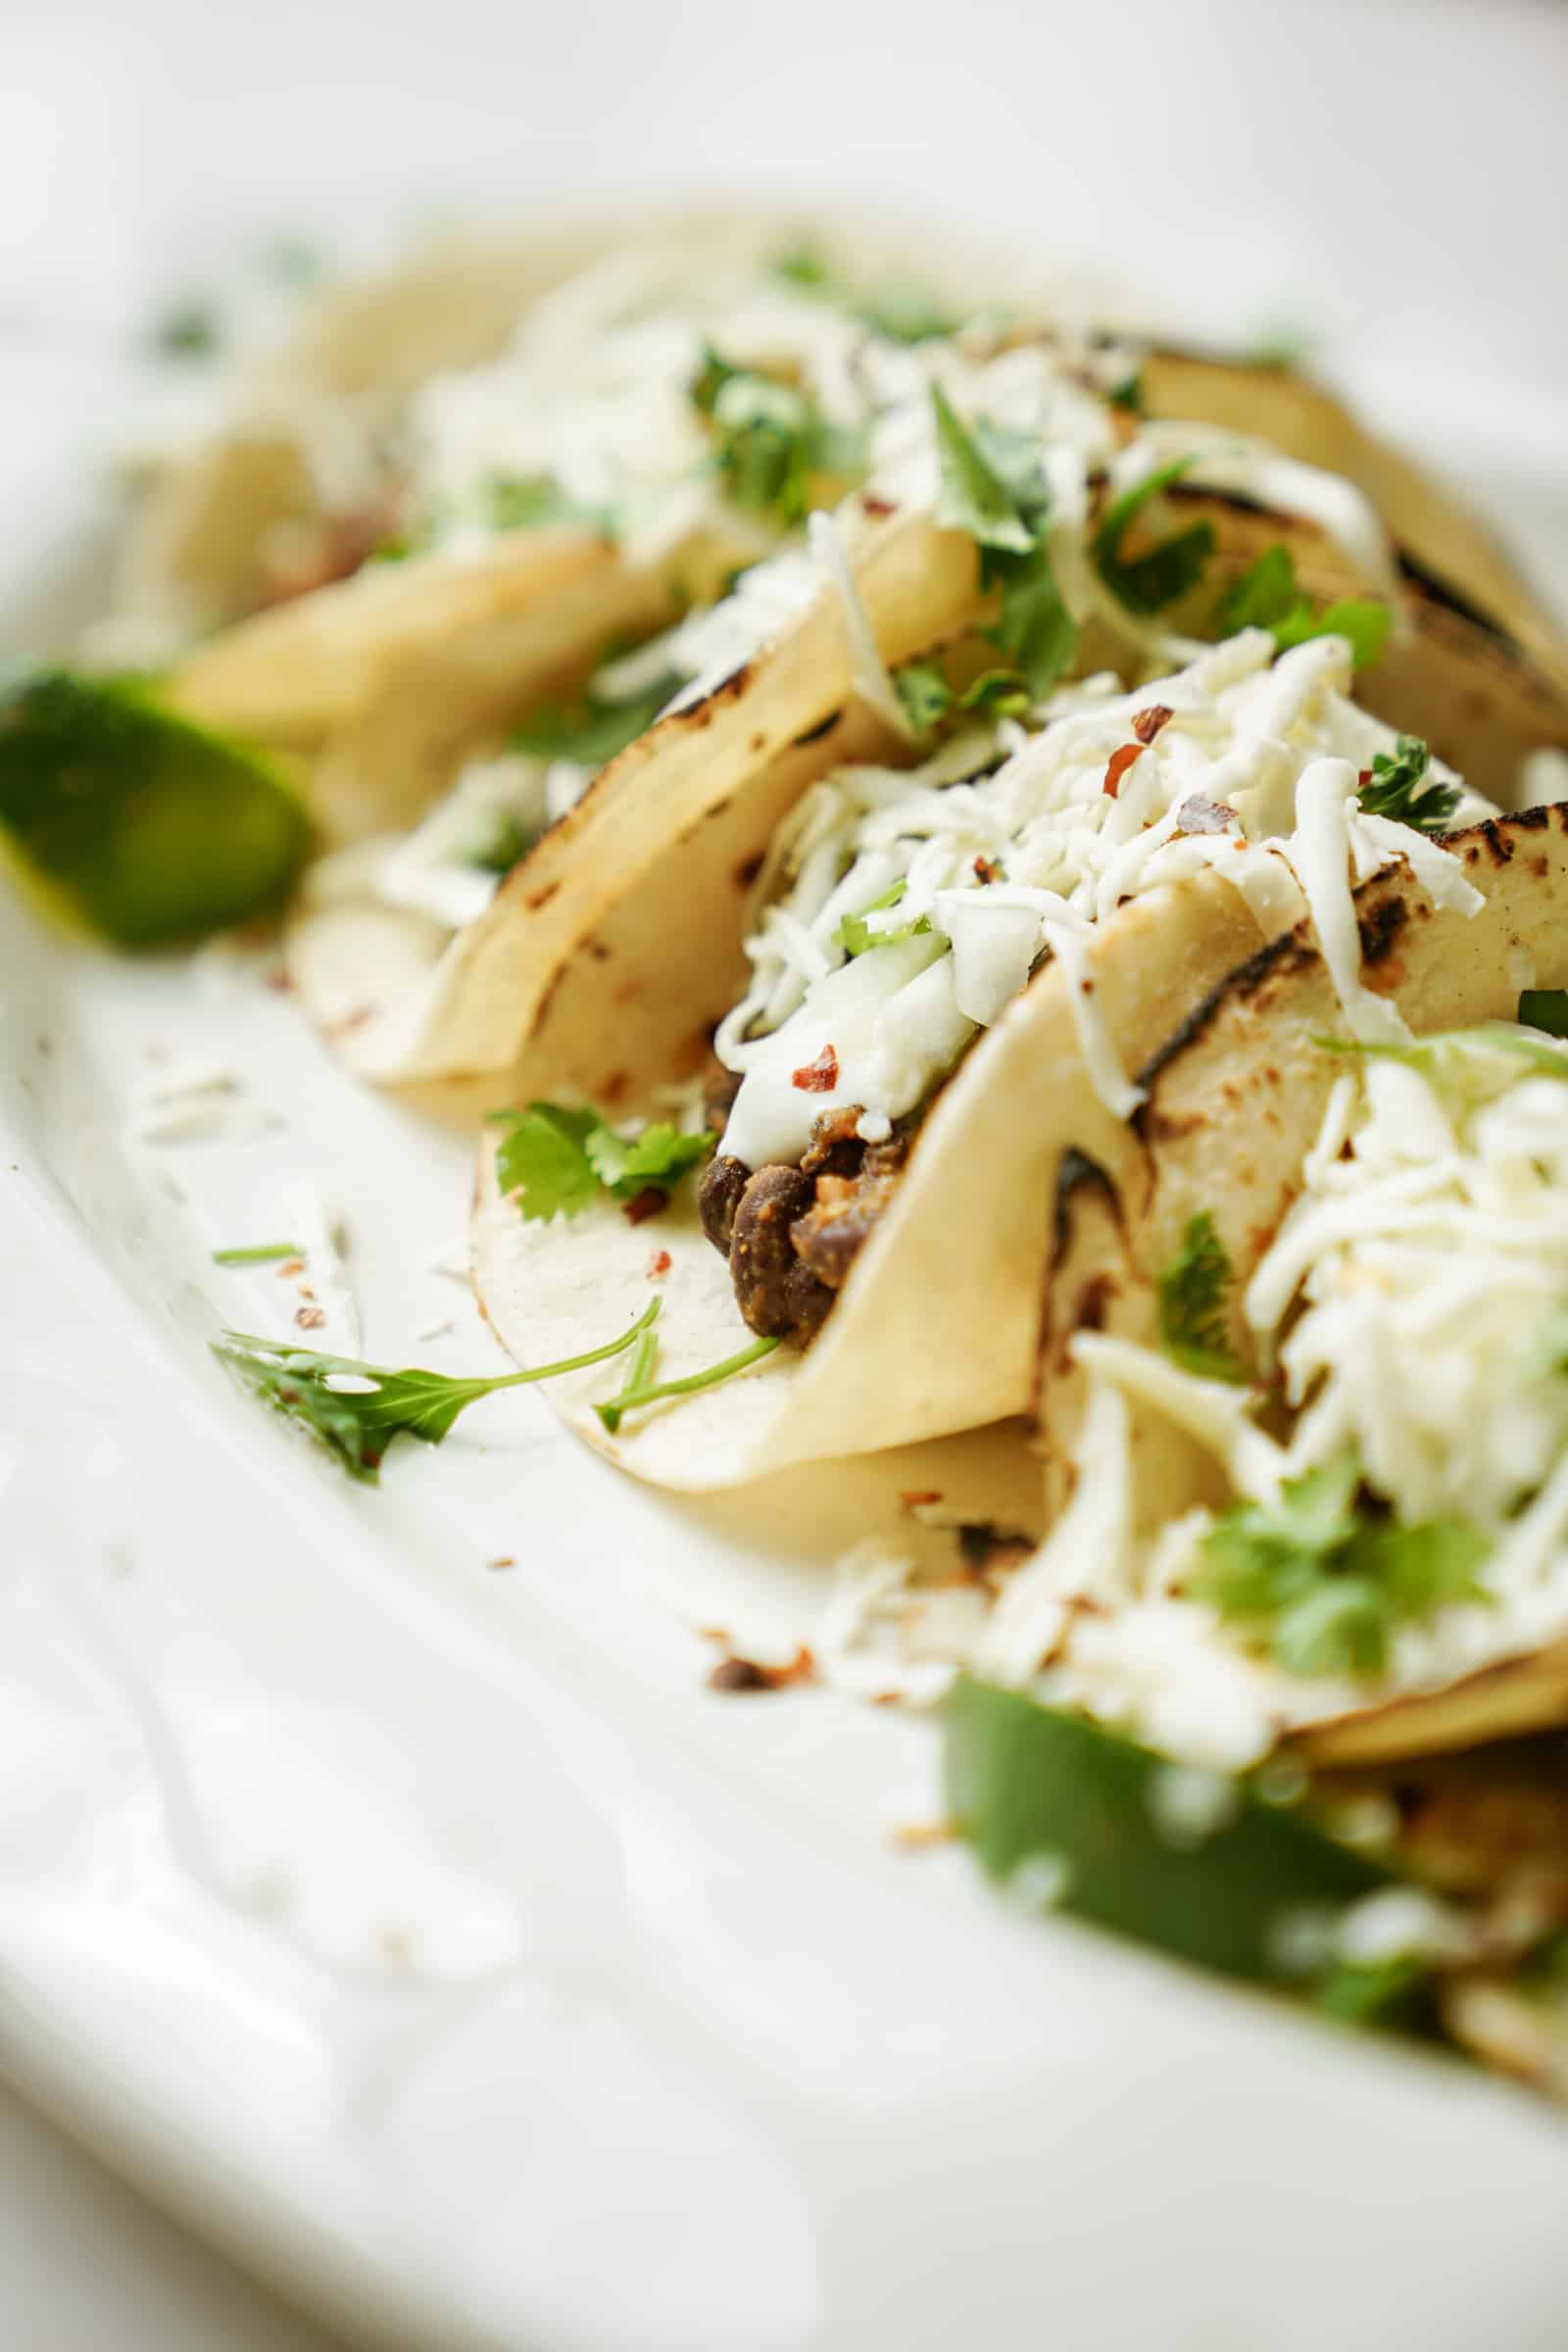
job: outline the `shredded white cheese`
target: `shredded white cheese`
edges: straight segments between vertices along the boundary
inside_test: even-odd
[[[1275,659],[1271,637],[1248,630],[1132,693],[1106,677],[1061,689],[1023,724],[972,729],[913,769],[843,768],[816,785],[781,831],[763,881],[763,915],[749,945],[752,985],[718,1029],[715,1051],[743,1079],[722,1148],[750,1165],[800,1157],[817,1114],[852,1102],[890,1122],[914,1108],[950,1069],[976,1030],[997,1020],[1047,951],[1061,963],[1086,1063],[1102,1101],[1125,1118],[1141,1098],[1117,1060],[1093,992],[1085,988],[1093,927],[1127,899],[1211,866],[1245,895],[1271,935],[1311,907],[1337,986],[1364,1035],[1402,1035],[1396,1014],[1362,986],[1351,885],[1401,853],[1445,903],[1480,905],[1449,855],[1412,829],[1359,813],[1356,777],[1395,738],[1348,700],[1350,652],[1341,639],[1313,640]],[[838,1075],[826,1094],[794,1082],[831,1047]],[[1181,811],[1197,798],[1220,812],[1218,830],[1182,831]],[[860,918],[872,945],[851,956],[842,932],[846,916]],[[1134,721],[1157,708],[1169,712],[1144,746]],[[1109,780],[1112,756],[1132,748],[1138,756]],[[1472,794],[1461,814],[1488,808]]]

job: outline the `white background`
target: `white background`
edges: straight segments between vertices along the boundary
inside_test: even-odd
[[[117,425],[113,335],[145,317],[156,287],[196,282],[252,231],[331,224],[360,239],[466,202],[565,204],[709,189],[898,203],[1037,238],[1047,251],[1107,262],[1201,329],[1305,326],[1318,335],[1325,365],[1475,474],[1561,589],[1568,587],[1568,473],[1560,451],[1568,361],[1562,143],[1568,113],[1568,11],[1545,6],[1266,5],[1266,0],[1081,0],[1077,7],[986,0],[782,0],[778,6],[441,1],[420,10],[280,0],[243,9],[185,0],[36,8],[14,0],[0,21],[0,484],[18,517],[34,461],[69,428],[94,443]],[[218,2342],[259,2350],[319,2342],[111,2185],[19,2107],[0,2106],[0,2337],[9,2352],[130,2352]]]

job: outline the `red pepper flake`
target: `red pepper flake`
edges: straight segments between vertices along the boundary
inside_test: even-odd
[[[814,1061],[795,1070],[792,1075],[792,1085],[801,1091],[825,1093],[832,1090],[838,1082],[839,1066],[834,1047],[829,1043],[822,1050]]]
[[[295,1257],[287,1260],[276,1269],[279,1278],[294,1279],[305,1273],[306,1268],[304,1259]]]
[[[1131,721],[1132,729],[1139,742],[1146,747],[1153,740],[1173,715],[1173,710],[1170,707],[1156,705],[1148,707],[1134,714]]]
[[[1369,767],[1359,771],[1357,780],[1358,788],[1364,788],[1373,781],[1373,770]]]
[[[662,1249],[654,1252],[649,1259],[648,1275],[651,1280],[658,1280],[669,1272],[672,1262],[669,1250]]]
[[[1129,768],[1141,757],[1145,747],[1141,742],[1120,747],[1110,757],[1104,774],[1102,789],[1104,795],[1113,799],[1117,798],[1121,780]]]
[[[295,1324],[302,1329],[310,1330],[321,1327],[326,1321],[324,1310],[317,1305],[304,1305],[297,1309],[294,1316]]]
[[[995,883],[1003,879],[1003,868],[999,862],[978,855],[974,859],[972,869],[981,885],[987,885]]]
[[[813,1679],[814,1659],[811,1649],[802,1644],[791,1661],[782,1665],[769,1665],[735,1655],[727,1656],[714,1666],[708,1678],[708,1687],[715,1691],[731,1693],[748,1693],[779,1690]]]
[[[503,1571],[512,1569],[516,1565],[514,1555],[502,1555],[491,1559],[486,1562],[487,1568],[492,1571]]]
[[[264,985],[275,994],[289,995],[293,994],[293,981],[286,967],[280,961],[269,967],[263,975]]]
[[[881,517],[893,514],[897,510],[895,503],[871,492],[864,492],[861,498],[862,511],[872,516]]]
[[[622,1214],[630,1224],[635,1226],[661,1212],[667,1205],[669,1195],[658,1186],[647,1186],[622,1204]]]
[[[899,1498],[900,1508],[907,1513],[920,1507],[935,1504],[942,1500],[942,1490],[911,1490],[901,1492]]]

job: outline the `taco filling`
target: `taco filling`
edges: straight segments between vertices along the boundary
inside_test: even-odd
[[[1194,1214],[1158,1283],[1158,1347],[1080,1326],[1069,1350],[1087,1384],[1072,1500],[1046,1546],[1006,1591],[984,1641],[983,1671],[1021,1684],[1046,1667],[1051,1692],[1178,1755],[1230,1769],[1255,1760],[1284,1734],[1438,1691],[1568,1635],[1568,1044],[1533,1028],[1501,1023],[1347,1054],[1289,1209],[1247,1278],[1239,1277],[1206,1212]],[[1206,1462],[1207,1498],[1145,1526],[1136,1504],[1137,1424],[1175,1426]],[[1524,1007],[1561,1023],[1560,991]]]
[[[1313,911],[1348,1006],[1376,1030],[1391,1016],[1362,986],[1350,886],[1402,853],[1442,903],[1475,898],[1430,832],[1488,806],[1349,701],[1351,647],[1335,635],[1277,652],[1271,634],[1252,628],[1131,693],[1105,674],[1056,691],[1022,713],[961,728],[916,768],[846,767],[811,787],[775,843],[760,920],[748,944],[752,984],[715,1031],[709,1122],[721,1132],[700,1195],[708,1238],[728,1255],[741,1315],[755,1332],[806,1345],[821,1325],[858,1250],[895,1193],[922,1115],[976,1038],[1000,1019],[1045,960],[1064,967],[1083,1056],[1101,1101],[1119,1119],[1136,1109],[1143,1091],[1117,1063],[1081,962],[1086,936],[1124,902],[1212,867],[1244,896],[1267,937]]]

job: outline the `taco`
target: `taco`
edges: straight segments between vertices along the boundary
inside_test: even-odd
[[[983,1664],[994,1679],[1028,1680],[1047,1663],[1060,1694],[1179,1752],[1245,1764],[1288,1737],[1313,1765],[1369,1765],[1536,1732],[1568,1716],[1568,1247],[1560,1194],[1568,1178],[1568,808],[1557,806],[1450,836],[1445,849],[1486,898],[1474,916],[1437,903],[1403,865],[1374,876],[1353,899],[1374,998],[1364,1004],[1336,985],[1330,949],[1300,929],[1248,961],[1197,1009],[1148,1072],[1147,1096],[1116,1153],[1069,1159],[1057,1195],[1037,1410],[1058,1506],[1057,1532],[998,1610]]]
[[[1091,1137],[1110,1153],[1142,1093],[1134,1079],[1178,1011],[1311,905],[1335,941],[1337,978],[1368,997],[1343,934],[1350,881],[1402,854],[1446,903],[1467,914],[1482,901],[1426,828],[1465,813],[1462,788],[1347,700],[1351,654],[1341,637],[1312,638],[1279,656],[1267,632],[1247,631],[1130,695],[1106,681],[1056,690],[1035,714],[962,726],[915,769],[839,768],[793,809],[762,879],[768,905],[751,940],[749,981],[717,1023],[710,1101],[718,1149],[694,1187],[669,1180],[699,1154],[693,1106],[633,1092],[639,1067],[671,1082],[702,1054],[700,964],[716,965],[712,931],[695,922],[673,939],[646,893],[601,928],[598,946],[668,953],[683,986],[604,992],[602,1019],[554,1069],[608,1114],[519,1107],[489,1151],[474,1256],[483,1303],[509,1346],[550,1351],[662,1267],[662,1375],[685,1382],[716,1364],[738,1376],[604,1427],[585,1397],[576,1424],[634,1470],[675,1484],[724,1483],[793,1459],[870,1448],[1022,1410],[1031,1385],[1047,1200],[1062,1149]],[[555,1152],[540,1127],[566,1119],[610,1184],[557,1190],[535,1164]],[[560,976],[579,1002],[625,961],[590,952]],[[667,1188],[675,1205],[629,1231],[620,1211]],[[686,903],[705,916],[727,875],[721,870]]]

